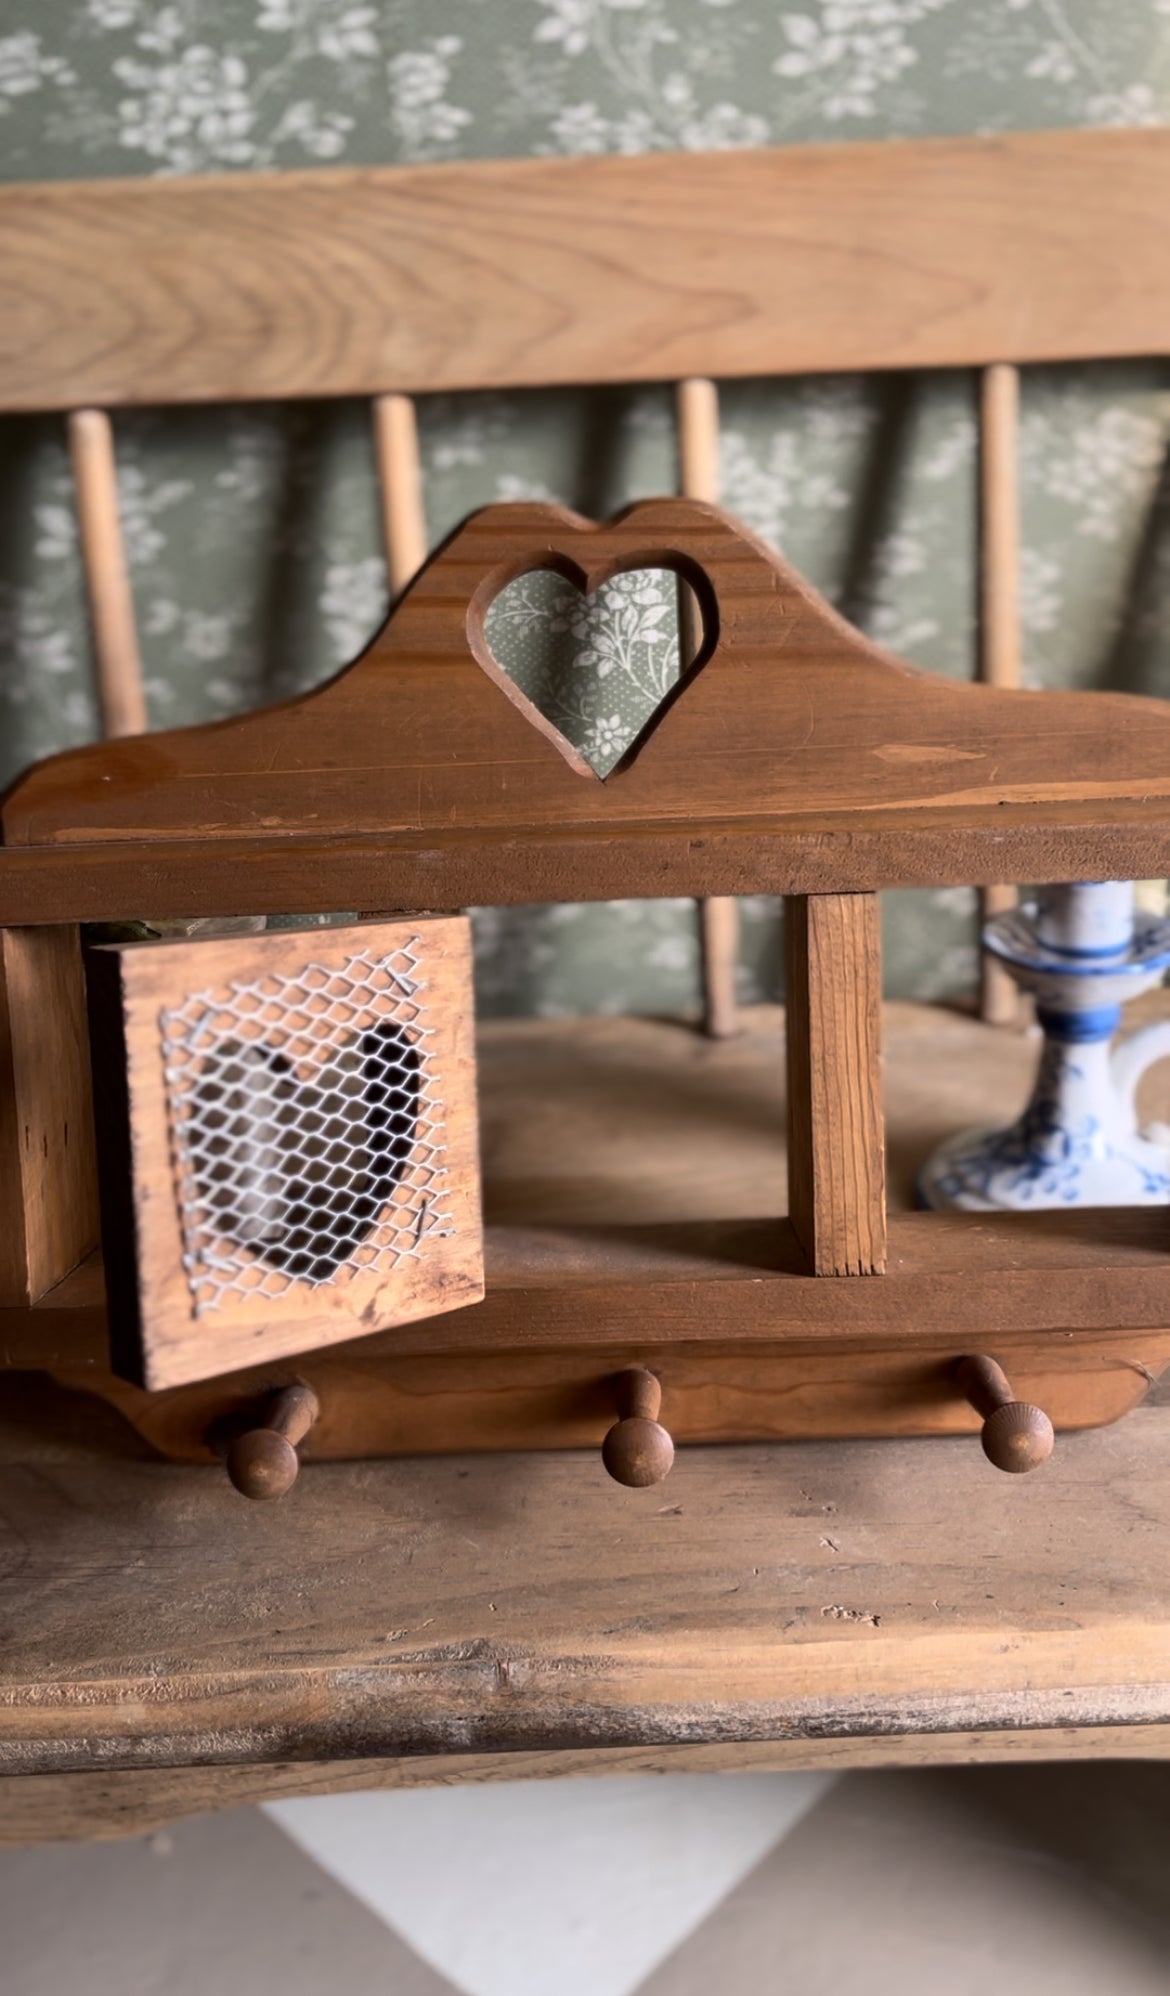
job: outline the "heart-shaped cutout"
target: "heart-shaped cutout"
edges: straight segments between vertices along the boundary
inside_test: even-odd
[[[361,1248],[391,1200],[415,1148],[421,1089],[421,1057],[413,1036],[399,1022],[381,1021],[330,1048],[326,1058],[305,1067],[262,1039],[231,1038],[219,1042],[194,1085],[188,1122],[201,1136],[192,1153],[196,1196],[214,1233],[286,1275],[317,1283],[328,1281]]]
[[[699,653],[703,640],[703,621],[695,594],[673,569],[631,568],[609,578],[587,594],[557,569],[532,569],[506,585],[488,606],[483,633],[495,664],[601,778],[609,774],[622,760]]]

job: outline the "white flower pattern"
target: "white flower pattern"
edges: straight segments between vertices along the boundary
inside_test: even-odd
[[[3,101],[27,96],[40,91],[49,83],[65,88],[74,81],[73,71],[65,59],[45,54],[39,35],[29,31],[22,31],[12,35],[0,37],[0,116],[10,107]]]
[[[120,143],[129,150],[140,150],[175,173],[192,173],[219,165],[248,164],[253,152],[251,136],[255,119],[247,68],[239,57],[221,56],[202,43],[183,50],[177,59],[153,65],[133,58],[120,58],[113,66],[114,77],[129,93],[119,101]]]
[[[472,118],[470,111],[447,101],[453,62],[463,48],[462,38],[452,34],[434,39],[426,48],[393,56],[387,68],[391,102],[391,125],[399,141],[402,156],[417,161],[435,157],[452,147]]]

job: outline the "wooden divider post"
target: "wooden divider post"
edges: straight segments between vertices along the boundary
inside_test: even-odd
[[[886,1261],[884,1126],[881,1086],[881,967],[879,901],[874,893],[790,896],[785,907],[787,1034],[789,1217],[813,1275],[881,1275]]]

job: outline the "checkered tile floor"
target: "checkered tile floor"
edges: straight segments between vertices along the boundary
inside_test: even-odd
[[[1002,1982],[1040,1996],[1165,1996],[1170,1986],[1170,1766],[1132,1764],[856,1774],[832,1781],[793,1775],[700,1776],[556,1782],[331,1798],[208,1817],[138,1841],[0,1851],[1,1990],[9,1996],[202,1996],[211,1988],[260,1996],[453,1996],[787,1996],[981,1996]]]

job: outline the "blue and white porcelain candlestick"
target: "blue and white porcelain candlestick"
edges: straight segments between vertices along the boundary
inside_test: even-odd
[[[927,1161],[919,1177],[920,1200],[926,1207],[992,1211],[1077,1206],[1140,1205],[1170,1203],[1170,1130],[1162,1141],[1138,1127],[1135,1100],[1139,1077],[1153,1061],[1170,1054],[1170,1019],[1155,1022],[1113,1047],[1125,1002],[1160,984],[1170,963],[1170,922],[1136,914],[1133,882],[1051,886],[1041,890],[1034,908],[1014,910],[987,923],[982,946],[1002,962],[1020,988],[1033,994],[1044,1043],[1036,1083],[1024,1113],[1010,1127],[971,1129],[946,1141]]]

